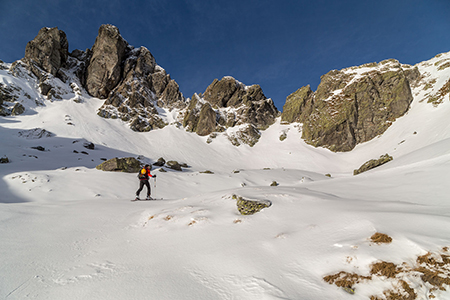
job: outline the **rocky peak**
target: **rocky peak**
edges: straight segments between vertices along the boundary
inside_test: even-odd
[[[210,135],[216,136],[217,133],[224,132],[229,128],[236,127],[242,127],[242,130],[238,130],[228,136],[233,143],[238,145],[242,142],[252,145],[256,143],[260,135],[259,130],[264,129],[274,123],[275,119],[278,115],[278,111],[274,105],[272,100],[265,97],[264,93],[259,85],[246,86],[232,77],[227,76],[220,80],[216,79],[208,86],[202,97],[196,94],[192,97],[184,115],[183,125],[187,130],[195,132],[201,136]]]
[[[66,35],[63,31],[56,28],[42,28],[34,39],[27,43],[24,60],[29,66],[31,70],[37,77],[41,78],[41,71],[35,67],[37,67],[57,77],[59,69],[66,66],[68,58],[68,43]]]
[[[122,77],[122,61],[124,60],[128,44],[122,37],[117,27],[110,25],[101,25],[96,40],[92,49],[92,56],[87,69],[86,84],[86,89],[92,96],[104,99],[107,98],[110,92],[120,81]]]
[[[287,97],[282,116],[283,122],[299,122],[303,123],[302,139],[315,146],[322,146],[334,151],[350,151],[357,144],[368,141],[381,134],[399,117],[406,113],[413,98],[410,85],[414,83],[420,74],[417,68],[401,64],[395,60],[386,60],[379,63],[373,63],[341,70],[334,70],[322,76],[316,92],[312,92],[309,87],[303,87]]]
[[[212,106],[219,107],[238,107],[244,102],[248,105],[253,101],[260,101],[266,99],[265,95],[264,95],[260,86],[258,85],[253,85],[249,87],[246,86],[232,77],[226,76],[220,80],[216,79],[209,85],[203,95],[205,100],[209,102]]]
[[[105,103],[99,110],[98,115],[107,118],[118,118],[130,123],[131,130],[140,131],[147,131],[157,128],[163,128],[166,124],[158,114],[157,105],[167,108],[177,107],[181,108],[185,106],[185,100],[179,89],[179,85],[166,74],[165,70],[156,64],[156,60],[146,47],[134,48],[123,39],[117,28],[111,25],[102,25],[99,30],[99,34],[92,49],[92,56],[87,70],[86,89],[93,96],[106,99]]]

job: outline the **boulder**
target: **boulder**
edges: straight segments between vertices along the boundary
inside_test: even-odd
[[[94,150],[95,149],[95,145],[91,142],[85,142],[83,143],[83,147],[84,147],[90,150]]]
[[[25,108],[22,104],[18,103],[16,103],[13,107],[11,111],[11,115],[13,116],[23,114],[25,112]]]
[[[34,39],[27,43],[24,60],[25,60],[31,69],[31,70],[37,77],[41,77],[39,70],[34,67],[34,65],[56,77],[60,68],[61,68],[66,66],[69,54],[68,49],[68,41],[65,33],[56,27],[53,28],[42,28]]]
[[[96,40],[92,49],[92,56],[87,69],[86,84],[86,89],[92,96],[104,99],[107,98],[111,90],[114,89],[122,78],[122,62],[125,57],[126,51],[128,44],[122,37],[117,27],[110,25],[101,25]]]
[[[116,158],[118,157],[111,159],[104,162],[97,166],[96,165],[96,169],[104,171],[124,172],[131,173],[136,173],[140,171],[141,167],[141,162],[135,158],[131,157],[121,158]]]
[[[172,169],[178,171],[182,171],[181,165],[176,161],[170,161],[166,162],[167,166]]]
[[[374,159],[370,160],[362,165],[359,169],[355,170],[354,169],[353,175],[357,175],[364,172],[382,165],[394,159],[393,158],[393,157],[387,154],[380,156],[380,158],[378,159]]]
[[[166,162],[164,158],[162,157],[161,157],[156,161],[158,162],[153,163],[154,166],[158,166],[160,167],[164,166]]]
[[[243,215],[251,215],[261,211],[262,209],[270,207],[272,203],[270,201],[266,200],[247,200],[239,196],[233,194],[232,198],[236,200],[237,207],[239,212]]]
[[[37,150],[40,151],[44,152],[42,151],[46,151],[46,149],[42,146],[34,146],[30,148],[35,149]]]

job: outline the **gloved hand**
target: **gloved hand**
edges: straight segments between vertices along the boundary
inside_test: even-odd
[[[156,178],[156,174],[151,177]]]

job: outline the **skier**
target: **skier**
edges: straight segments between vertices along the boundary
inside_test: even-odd
[[[136,197],[135,200],[140,200],[139,195],[145,185],[147,188],[147,196],[146,200],[152,200],[151,196],[151,191],[149,181],[149,177],[157,178],[156,177],[156,175],[151,175],[150,172],[151,169],[150,165],[146,164],[141,170],[138,175],[139,181],[140,179],[140,184],[139,188],[136,193]]]

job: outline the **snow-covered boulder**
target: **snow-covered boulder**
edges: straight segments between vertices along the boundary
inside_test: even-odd
[[[243,215],[251,215],[261,211],[262,209],[267,208],[271,206],[271,202],[267,200],[248,200],[236,195],[233,195],[232,198],[236,200],[237,207],[239,212]]]

